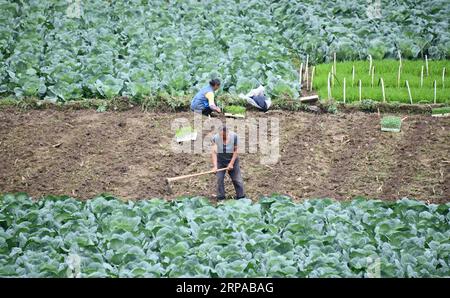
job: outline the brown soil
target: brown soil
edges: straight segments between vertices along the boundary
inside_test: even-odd
[[[84,199],[105,192],[127,199],[162,197],[169,198],[185,195],[213,195],[215,188],[214,176],[204,176],[171,184],[174,194],[170,195],[166,192],[165,178],[210,169],[210,156],[207,152],[202,154],[172,153],[171,145],[174,132],[170,129],[172,120],[178,117],[192,118],[192,113],[144,113],[137,109],[120,112],[110,112],[100,113],[90,110],[71,111],[43,110],[20,111],[15,109],[0,110],[0,192],[26,192],[35,197],[51,194],[58,195],[70,195]],[[411,114],[404,122],[400,133],[384,133],[380,131],[378,114],[355,113],[332,115],[272,111],[267,114],[248,112],[249,117],[278,117],[280,121],[280,161],[274,165],[261,165],[259,153],[241,153],[241,163],[247,195],[253,199],[274,193],[287,194],[296,199],[327,197],[346,199],[362,196],[385,199],[414,198],[437,203],[450,201],[450,119]],[[227,192],[232,195],[232,187],[228,181]]]

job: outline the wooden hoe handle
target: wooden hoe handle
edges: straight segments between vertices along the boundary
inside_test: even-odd
[[[228,169],[226,168],[221,168],[216,171],[212,170],[198,173],[194,174],[184,175],[175,177],[167,178],[167,182],[171,182],[175,181],[189,178],[203,175],[210,174],[221,171],[224,171]]]

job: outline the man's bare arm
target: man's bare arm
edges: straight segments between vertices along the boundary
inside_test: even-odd
[[[213,170],[217,170],[217,146],[214,142],[214,144],[212,144],[211,149],[211,155],[213,167]]]
[[[228,163],[228,168],[231,169],[233,169],[236,158],[237,160],[238,154],[238,147],[236,146],[234,146],[232,158],[229,164]]]

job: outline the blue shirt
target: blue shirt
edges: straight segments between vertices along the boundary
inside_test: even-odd
[[[213,87],[212,87],[209,85],[207,85],[207,86],[201,89],[194,97],[191,102],[191,110],[195,111],[196,110],[204,110],[204,109],[209,107],[209,103],[207,98],[206,98],[205,94],[209,92],[214,92]]]

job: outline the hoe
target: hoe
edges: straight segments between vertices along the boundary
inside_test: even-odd
[[[166,178],[166,182],[168,193],[171,194],[172,192],[171,184],[169,183],[176,181],[185,179],[199,176],[204,175],[211,174],[213,173],[227,170],[227,168],[222,168],[215,171],[212,170],[203,172],[192,174],[179,176],[168,178]]]

